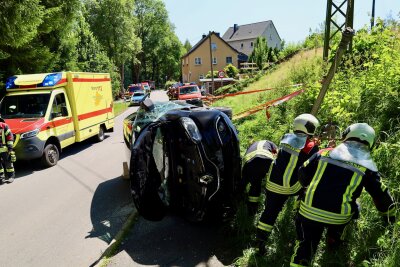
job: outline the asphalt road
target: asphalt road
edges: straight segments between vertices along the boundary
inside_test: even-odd
[[[108,134],[104,142],[98,143],[91,140],[72,145],[64,150],[58,165],[47,169],[41,169],[36,162],[21,162],[16,165],[16,178],[13,184],[0,185],[0,266],[90,266],[98,259],[116,234],[134,207],[130,195],[128,181],[121,178],[122,172],[122,162],[126,160],[122,135],[122,120],[137,108],[130,109],[115,119],[115,131]],[[152,99],[163,100],[167,99],[164,92],[152,92]]]

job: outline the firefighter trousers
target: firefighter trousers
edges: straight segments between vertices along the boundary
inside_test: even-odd
[[[286,195],[278,194],[272,191],[266,190],[266,195],[265,208],[261,216],[257,226],[257,239],[264,241],[266,241],[271,232],[272,232],[273,226],[287,199],[293,195]]]
[[[11,161],[10,156],[8,152],[1,152],[0,155],[0,163],[1,161],[0,168],[0,177],[13,178],[14,178],[15,174],[15,172],[13,164]]]
[[[297,238],[293,254],[291,260],[290,266],[294,267],[305,266],[310,266],[312,259],[317,248],[323,233],[324,229],[327,228],[326,239],[328,248],[334,249],[340,246],[344,240],[344,236],[346,229],[349,224],[335,225],[330,225],[310,220],[298,214],[296,218],[296,230]]]
[[[256,157],[249,162],[244,164],[242,171],[242,176],[244,180],[245,186],[249,184],[250,185],[248,193],[248,202],[253,203],[258,203],[261,194],[262,182],[266,175],[269,169],[270,163],[271,165],[271,160],[266,158]]]

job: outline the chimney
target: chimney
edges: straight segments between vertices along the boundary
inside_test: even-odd
[[[215,34],[219,37],[220,37],[220,33],[219,32],[215,32]]]
[[[233,29],[233,33],[235,33],[238,29],[239,28],[238,24],[234,24]]]
[[[206,34],[203,34],[202,37],[203,40],[206,36]]]

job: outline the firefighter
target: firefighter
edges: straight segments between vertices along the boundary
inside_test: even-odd
[[[301,114],[294,119],[293,128],[293,133],[289,133],[284,135],[280,142],[277,157],[270,168],[266,184],[266,193],[265,208],[257,225],[256,240],[256,245],[258,246],[260,255],[265,253],[265,244],[272,230],[277,217],[287,199],[291,196],[296,195],[300,193],[301,187],[297,178],[297,169],[316,152],[318,151],[318,147],[312,139],[315,132],[319,125],[319,120],[310,114]]]
[[[242,177],[243,177],[245,186],[249,186],[248,192],[247,206],[249,214],[254,215],[257,211],[261,193],[262,180],[265,178],[268,171],[271,163],[274,159],[277,152],[277,146],[273,142],[265,140],[261,140],[254,143],[248,148],[243,159]]]
[[[296,221],[297,240],[290,266],[306,266],[310,265],[313,255],[317,248],[324,229],[327,228],[327,248],[337,248],[343,240],[343,234],[347,225],[358,213],[358,205],[355,201],[360,195],[364,187],[372,197],[376,207],[386,221],[391,222],[395,221],[395,206],[387,188],[382,185],[376,165],[372,159],[370,151],[374,143],[375,135],[374,129],[365,123],[356,123],[348,127],[342,135],[343,143],[331,150],[326,150],[315,154],[299,168],[299,181],[303,187],[307,187],[304,197],[301,202],[299,211]]]
[[[0,177],[1,183],[7,182],[11,184],[14,180],[15,174],[13,164],[16,160],[15,152],[13,150],[13,135],[9,127],[0,116],[0,134],[1,138],[0,143]]]

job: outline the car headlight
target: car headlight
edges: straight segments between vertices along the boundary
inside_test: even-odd
[[[202,138],[197,126],[196,125],[193,120],[187,117],[183,117],[179,119],[181,123],[185,129],[190,138],[196,143],[200,142]]]
[[[24,133],[20,135],[20,139],[25,139],[30,138],[36,136],[39,132],[40,131],[37,127],[37,129],[27,132]]]

